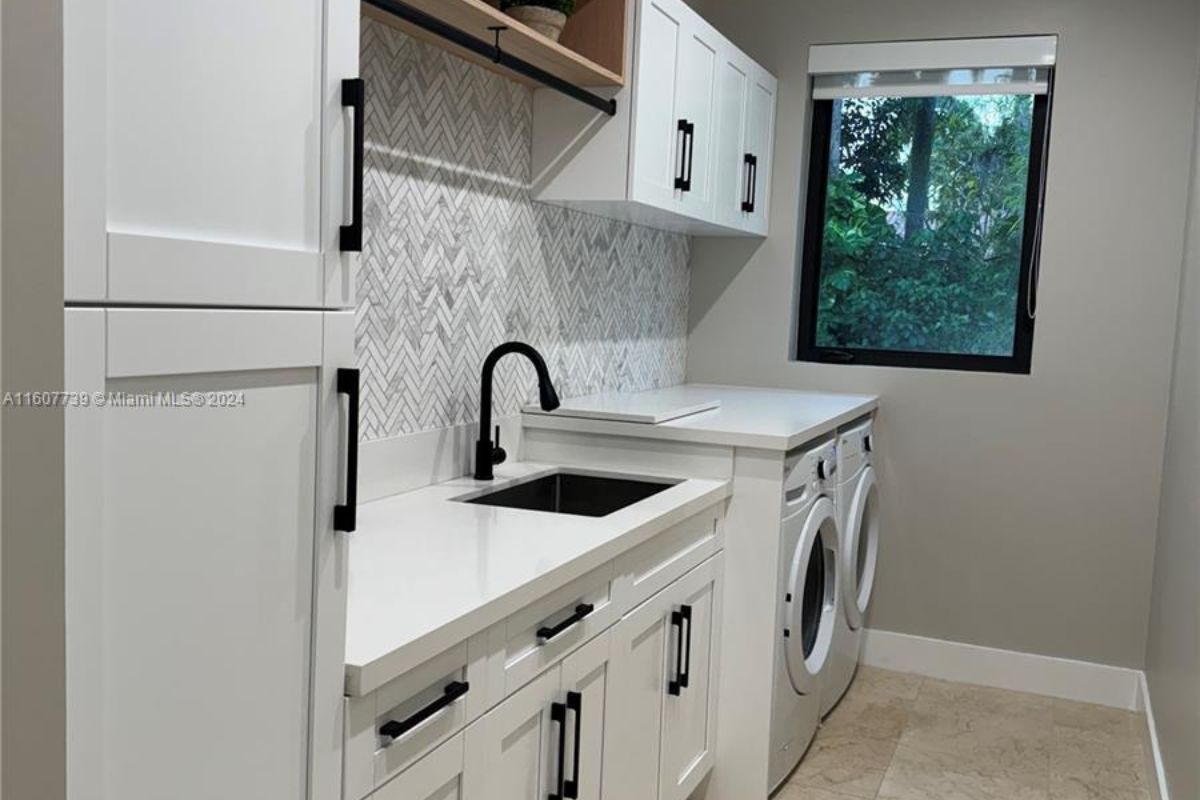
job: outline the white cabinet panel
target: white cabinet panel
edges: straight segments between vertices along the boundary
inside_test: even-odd
[[[668,590],[687,628],[682,638],[687,685],[679,688],[678,694],[667,693],[663,711],[660,800],[686,800],[713,765],[715,740],[715,682],[713,676],[719,654],[715,645],[716,613],[719,603],[722,557],[718,555],[683,578]]]
[[[715,676],[718,648],[714,621],[717,617],[723,556],[717,554],[634,610],[612,629],[609,703],[605,723],[605,796],[613,800],[628,797],[665,800],[684,800],[712,768],[715,737]]]
[[[465,734],[461,732],[416,764],[371,795],[372,800],[468,800],[471,796],[465,792]]]
[[[203,800],[223,796],[304,799],[309,785],[338,785],[323,752],[310,759],[310,727],[322,719],[321,741],[336,735],[330,715],[339,704],[336,685],[312,701],[311,691],[329,688],[329,665],[342,659],[341,642],[313,637],[317,609],[336,616],[337,578],[322,566],[337,555],[330,520],[333,501],[330,473],[318,464],[318,451],[336,460],[338,419],[327,357],[348,356],[348,345],[321,340],[322,323],[349,333],[344,314],[306,313],[301,323],[315,325],[318,335],[307,340],[306,356],[251,348],[252,358],[226,340],[214,339],[202,359],[208,372],[148,361],[131,377],[113,374],[133,345],[105,334],[114,316],[167,314],[185,320],[212,313],[254,314],[258,331],[293,330],[297,313],[67,309],[67,385],[72,391],[109,393],[120,402],[68,410],[67,628],[69,685],[80,702],[71,706],[67,738],[76,744],[68,773],[77,797],[93,800],[151,800],[171,785],[175,800]],[[199,396],[223,401],[196,405]],[[155,344],[170,349],[171,335]]]
[[[340,79],[357,76],[358,5],[347,0],[213,0],[204,4],[142,0],[67,0],[66,77],[66,194],[69,200],[67,280],[68,299],[189,304],[323,307],[352,305],[354,256],[341,254],[334,233],[345,215],[347,132],[351,116],[341,108]]]
[[[680,48],[677,70],[676,116],[691,126],[687,144],[685,186],[677,195],[680,206],[686,215],[705,220],[714,220],[714,191],[713,170],[717,138],[715,110],[718,57],[721,39],[717,33],[699,17],[692,13],[688,18]]]
[[[467,797],[491,800],[544,800],[559,780],[558,744],[566,722],[552,720],[552,705],[560,701],[560,670],[556,667],[539,677],[470,726],[466,732],[467,753],[466,790]]]
[[[679,84],[678,67],[683,41],[687,34],[687,20],[692,14],[680,0],[641,0],[638,25],[636,103],[630,186],[633,199],[663,208],[673,208],[677,201],[675,178],[681,174],[685,142],[679,127],[676,104]]]
[[[580,800],[600,800],[604,759],[604,741],[605,719],[612,675],[611,668],[610,632],[606,631],[565,659],[562,665],[562,689],[566,694],[568,708],[572,705],[572,693],[576,693],[575,706],[569,720],[572,727],[569,732],[571,744],[567,752],[567,771],[576,786],[575,796]]]
[[[774,149],[774,132],[777,98],[777,83],[775,78],[760,68],[754,67],[746,119],[745,149],[757,162],[755,173],[751,177],[750,197],[752,210],[745,212],[744,227],[754,232],[764,235],[768,232],[770,189]]]
[[[606,799],[641,798],[652,800],[658,796],[659,767],[663,706],[667,679],[667,657],[671,636],[669,617],[673,600],[667,589],[655,596],[621,620],[612,630],[612,662],[608,712],[606,716],[604,788]]]
[[[736,226],[742,224],[742,201],[746,199],[748,188],[746,162],[746,127],[751,78],[754,66],[736,51],[726,50],[720,62],[717,83],[717,150],[714,166],[715,215],[721,224]]]

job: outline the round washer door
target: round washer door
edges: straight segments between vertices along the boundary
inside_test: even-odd
[[[847,620],[851,628],[857,630],[862,626],[871,598],[878,560],[879,536],[879,492],[874,469],[868,465],[863,471],[853,489],[844,534],[842,563],[846,565],[843,583],[845,590],[844,602]]]
[[[785,601],[784,623],[786,627],[784,642],[787,669],[794,689],[801,694],[815,693],[820,687],[819,677],[829,660],[835,623],[837,593],[840,589],[837,550],[839,540],[835,505],[828,497],[821,497],[807,515],[799,514],[784,523],[803,526],[790,556]]]

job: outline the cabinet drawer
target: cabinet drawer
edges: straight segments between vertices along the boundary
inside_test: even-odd
[[[508,617],[500,630],[504,640],[501,648],[503,677],[500,681],[505,697],[511,694],[554,663],[613,624],[620,615],[613,601],[613,564],[608,563]]]
[[[475,648],[471,643],[464,642],[447,650],[366,696],[347,698],[346,707],[343,794],[344,800],[358,800],[410,766],[482,713],[487,706],[484,658],[471,659]]]
[[[698,514],[618,557],[614,563],[616,591],[621,614],[627,612],[664,588],[712,556],[723,545],[723,507],[719,505]]]
[[[459,733],[441,745],[431,753],[383,786],[372,796],[372,800],[461,800],[464,796],[463,788],[465,763],[465,733]]]

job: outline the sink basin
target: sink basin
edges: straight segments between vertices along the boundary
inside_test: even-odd
[[[676,483],[666,480],[655,480],[614,477],[564,471],[546,475],[500,489],[473,496],[461,498],[462,502],[485,505],[593,517],[602,517],[668,489]]]

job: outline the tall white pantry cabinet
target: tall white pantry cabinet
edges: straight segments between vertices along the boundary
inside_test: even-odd
[[[154,0],[65,0],[66,389],[93,397],[132,398],[124,403],[67,407],[67,786],[70,800],[328,799],[339,797],[345,603],[345,542],[349,488],[356,443],[353,313],[356,232],[361,237],[360,147],[361,105],[358,78],[359,5],[357,0],[209,0],[201,3]]]

